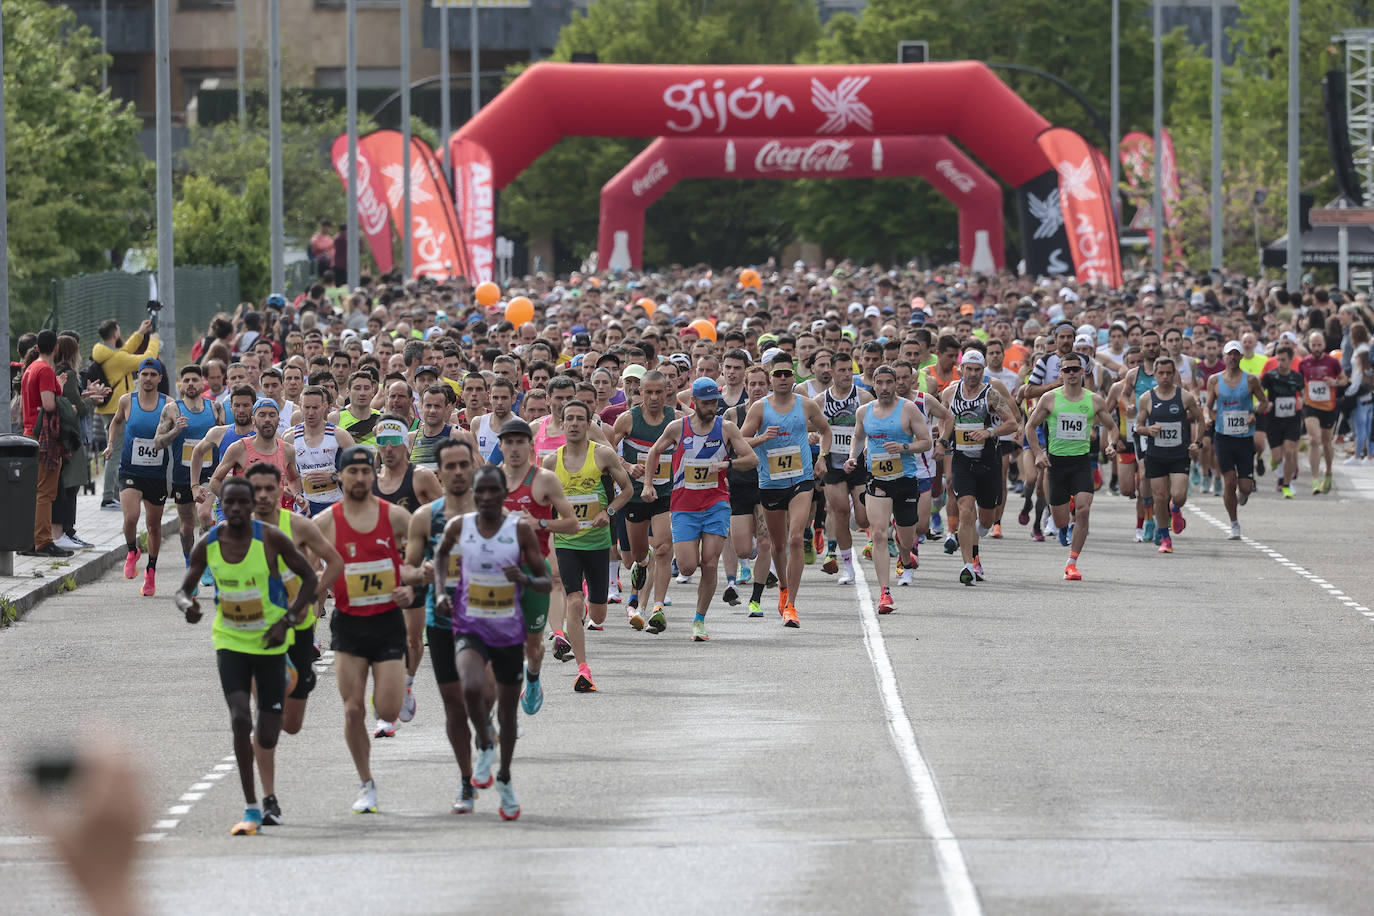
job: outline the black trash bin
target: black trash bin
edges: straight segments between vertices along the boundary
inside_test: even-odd
[[[19,435],[0,435],[0,519],[5,520],[0,526],[0,551],[25,551],[34,548],[33,534],[38,480],[38,443],[33,439]]]

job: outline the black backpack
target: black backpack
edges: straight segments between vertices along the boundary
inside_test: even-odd
[[[105,376],[103,368],[98,362],[91,360],[80,370],[79,379],[83,391],[91,382],[95,381],[112,388]],[[97,402],[97,406],[102,406],[109,400],[107,399]]]

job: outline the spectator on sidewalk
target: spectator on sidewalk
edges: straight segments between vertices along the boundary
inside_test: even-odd
[[[21,552],[27,556],[71,557],[74,552],[55,546],[52,535],[52,507],[57,494],[64,451],[61,446],[60,419],[57,405],[67,373],[60,380],[54,368],[54,353],[57,342],[57,333],[49,328],[38,333],[35,356],[25,370],[21,383],[24,434],[39,441],[39,464],[34,526],[33,549]]]
[[[97,401],[109,393],[108,387],[95,380],[90,381],[83,392],[79,379],[80,340],[75,331],[64,331],[59,334],[54,355],[55,368],[62,382],[61,400],[71,407],[69,412],[60,403],[64,428],[72,417],[76,424],[68,441],[76,445],[64,460],[52,517],[52,534],[58,547],[70,550],[85,550],[93,545],[79,538],[76,533],[77,497],[80,489],[91,480],[90,419]]]
[[[103,372],[104,383],[112,390],[107,401],[95,409],[107,441],[111,423],[121,397],[132,389],[133,372],[143,357],[158,357],[160,346],[158,335],[151,333],[151,320],[145,320],[126,342],[121,338],[119,325],[115,319],[108,319],[97,328],[102,340],[93,346],[92,356]],[[119,494],[117,483],[117,462],[107,462],[103,473],[101,509],[120,510]],[[116,453],[123,443],[114,443]]]

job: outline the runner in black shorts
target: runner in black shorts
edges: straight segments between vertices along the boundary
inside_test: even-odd
[[[739,585],[751,585],[751,596],[747,604],[749,617],[762,618],[761,600],[769,577],[772,560],[771,541],[761,513],[757,471],[753,470],[731,470],[727,471],[731,515],[729,544],[738,564],[734,570],[727,568],[727,583],[722,597],[728,604],[737,605],[739,598]],[[768,393],[769,383],[766,370],[760,365],[750,366],[745,375],[746,403],[727,410],[725,416],[738,426],[742,425],[750,406]],[[728,450],[730,458],[738,457]]]
[[[826,506],[831,520],[828,527],[832,535],[822,566],[824,572],[831,574],[844,570],[839,584],[853,584],[853,546],[850,525],[851,510],[858,529],[867,530],[869,523],[863,501],[868,479],[868,472],[861,454],[851,471],[846,468],[859,407],[873,400],[872,392],[856,387],[851,371],[831,372],[832,353],[822,348],[813,357],[813,365],[830,377],[830,384],[813,399],[831,425],[833,444],[824,475]]]
[[[1277,367],[1262,374],[1261,383],[1269,402],[1270,410],[1265,416],[1264,427],[1275,463],[1282,461],[1283,469],[1277,476],[1276,486],[1285,498],[1294,499],[1291,483],[1298,470],[1298,444],[1301,440],[1304,430],[1298,407],[1299,397],[1304,387],[1304,377],[1292,367],[1294,351],[1291,345],[1282,342],[1275,352]]]

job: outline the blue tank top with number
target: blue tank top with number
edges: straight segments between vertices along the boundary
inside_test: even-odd
[[[1234,386],[1228,385],[1225,380],[1225,373],[1221,373],[1216,376],[1217,380],[1217,397],[1215,430],[1217,434],[1241,438],[1254,436],[1254,426],[1249,420],[1253,407],[1253,403],[1248,374],[1242,373],[1240,383]]]
[[[129,417],[125,427],[120,465],[118,471],[120,476],[157,479],[166,477],[167,457],[166,449],[155,449],[153,442],[167,398],[165,394],[159,394],[156,408],[150,412],[141,408],[138,392],[130,394]]]
[[[870,474],[873,474],[874,462],[883,462],[888,453],[885,447],[887,442],[910,443],[914,441],[913,435],[901,428],[901,418],[903,399],[899,398],[888,415],[881,417],[877,415],[878,402],[874,401],[865,406],[864,429],[867,440],[867,452]],[[916,454],[903,453],[899,455],[901,462],[902,476],[910,478],[918,476],[918,462]]]
[[[216,425],[215,413],[210,400],[202,400],[202,409],[198,412],[191,411],[182,400],[175,401],[179,412],[187,419],[187,426],[173,441],[169,456],[173,470],[173,482],[177,484],[189,484],[190,462],[192,449]],[[214,465],[208,462],[203,462],[201,472],[202,479],[208,479],[214,469]]]
[[[759,489],[785,489],[813,479],[813,458],[807,434],[807,424],[802,399],[794,396],[792,409],[786,414],[780,414],[772,406],[771,398],[764,399],[761,433],[771,426],[778,426],[778,436],[754,447],[758,460]]]

